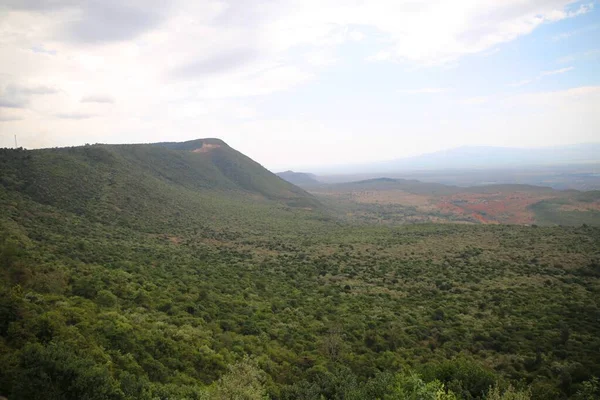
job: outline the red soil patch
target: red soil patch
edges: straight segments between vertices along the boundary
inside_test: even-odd
[[[462,193],[442,198],[442,202],[437,205],[442,209],[453,213],[470,215],[482,223],[500,223],[523,224],[530,224],[534,222],[534,214],[528,208],[530,205],[553,196],[541,195],[536,193],[518,192],[513,192],[509,193],[496,193],[492,194],[484,193]]]

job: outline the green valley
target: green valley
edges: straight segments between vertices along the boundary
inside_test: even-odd
[[[11,399],[594,399],[600,397],[600,228],[578,219],[576,226],[556,226],[556,200],[536,204],[538,216],[548,215],[549,226],[436,222],[400,219],[386,222],[342,217],[350,206],[290,184],[216,138],[186,142],[137,145],[95,145],[37,150],[0,149],[0,395]],[[576,194],[581,202],[597,202],[596,192]]]

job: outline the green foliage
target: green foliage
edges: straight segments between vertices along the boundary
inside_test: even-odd
[[[64,344],[52,344],[45,346],[38,344],[28,344],[17,353],[17,366],[11,379],[14,383],[9,398],[22,399],[38,399],[42,393],[44,398],[50,400],[69,399],[78,400],[125,399],[124,394],[120,389],[118,383],[111,374],[107,364],[99,363],[88,357],[74,354],[73,349]]]
[[[600,385],[599,381],[597,377],[592,377],[590,380],[586,381],[581,384],[581,389],[579,389],[574,397],[577,400],[592,400],[600,398]]]
[[[425,377],[429,379],[438,379],[446,385],[450,389],[465,399],[481,398],[488,390],[488,389],[496,380],[495,375],[491,372],[486,370],[477,364],[466,360],[460,360],[447,361],[427,367],[425,370]]]
[[[215,399],[230,400],[261,400],[268,399],[265,383],[266,377],[263,371],[258,366],[255,360],[245,356],[241,361],[229,367],[228,372],[220,378],[211,397]]]
[[[396,392],[392,396],[388,396],[389,399],[408,400],[456,400],[457,398],[455,394],[450,390],[446,391],[444,384],[437,380],[434,380],[426,383],[417,375],[413,373],[406,373],[401,375],[398,380]]]
[[[100,290],[97,295],[96,298],[96,302],[101,306],[109,308],[114,307],[117,303],[117,298],[113,293],[108,290]]]
[[[595,210],[579,211],[566,211],[561,208],[565,203],[560,200],[544,200],[530,206],[530,209],[535,212],[536,222],[545,225],[579,226],[583,224],[595,225],[596,226],[600,225],[600,212]],[[595,200],[598,191],[581,193],[577,196],[578,200],[585,202],[590,202]]]
[[[494,385],[496,386],[491,387],[485,397],[486,400],[530,400],[531,398],[529,391],[519,391],[515,389],[511,384],[504,390],[501,389],[499,385]]]

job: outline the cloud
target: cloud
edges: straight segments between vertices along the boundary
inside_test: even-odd
[[[60,37],[73,42],[86,44],[95,43],[102,43],[126,40],[157,27],[168,16],[169,2],[158,0],[130,0],[126,1],[114,0],[5,0],[2,6],[9,9],[42,13],[53,13],[55,18],[60,13],[67,12],[69,16],[67,22],[62,27]],[[53,50],[49,52],[40,47],[35,46],[32,50],[36,52],[55,54]]]
[[[58,10],[65,8],[76,6],[79,2],[78,0],[4,0],[2,6],[5,8],[20,10],[34,11],[39,12],[45,12],[49,11]]]
[[[110,0],[89,0],[82,2],[81,7],[78,11],[79,19],[67,25],[65,33],[71,41],[83,43],[98,43],[127,40],[135,37],[158,26],[166,17],[169,2],[157,0],[136,0],[132,1]]]
[[[439,87],[431,87],[429,88],[423,88],[415,89],[401,90],[397,91],[400,93],[407,94],[435,94],[442,93],[450,91],[450,89],[449,88]]]
[[[600,49],[592,49],[590,50],[569,55],[559,58],[556,62],[560,64],[571,63],[577,60],[590,60],[598,58],[600,55]]]
[[[81,98],[80,102],[83,103],[107,103],[112,104],[116,101],[110,96],[104,95],[90,95],[82,98]]]
[[[8,91],[0,84],[2,111],[18,113],[25,118],[13,127],[26,140],[26,133],[46,131],[45,145],[69,145],[88,142],[124,142],[190,138],[201,132],[215,132],[250,147],[253,141],[264,148],[259,154],[268,158],[272,152],[257,138],[280,136],[283,147],[292,132],[318,132],[313,141],[337,132],[334,142],[341,142],[350,134],[360,137],[361,132],[383,132],[391,137],[412,118],[411,131],[424,132],[431,126],[432,117],[418,125],[424,114],[418,102],[408,102],[402,111],[388,114],[389,101],[397,87],[403,94],[434,98],[437,104],[428,105],[428,112],[453,126],[453,112],[470,112],[466,124],[473,123],[472,110],[462,105],[455,92],[469,81],[461,76],[454,81],[418,80],[420,74],[465,75],[462,69],[450,74],[437,68],[472,62],[471,54],[486,55],[505,48],[501,45],[528,34],[543,25],[590,11],[572,0],[485,0],[475,1],[319,0],[178,0],[171,2],[155,0],[3,0],[0,9],[0,59],[12,61],[0,64],[0,82],[18,83],[21,90]],[[280,125],[270,125],[267,121],[301,113],[305,114]],[[378,90],[362,95],[372,82]],[[43,87],[60,89],[42,96]],[[241,128],[250,121],[254,124],[251,132]],[[367,59],[392,66],[361,62]],[[300,124],[304,118],[315,119],[309,124]],[[384,79],[390,79],[388,85],[376,86]],[[485,72],[476,64],[473,73]],[[479,107],[482,114],[492,107]],[[339,93],[354,93],[345,99]],[[399,71],[396,77],[392,77],[394,67]],[[94,116],[103,116],[99,125]]]
[[[575,68],[572,66],[567,67],[555,70],[543,71],[538,74],[538,76],[532,79],[526,79],[512,83],[509,83],[508,86],[513,87],[519,87],[527,85],[537,81],[545,77],[550,76],[562,74],[570,71]]]
[[[24,119],[21,117],[12,116],[8,116],[0,115],[0,122],[5,122],[22,120]]]
[[[482,56],[487,57],[491,56],[500,52],[500,48],[496,47],[489,50],[487,50],[481,53]]]
[[[547,76],[560,74],[565,73],[574,69],[574,67],[570,66],[571,67],[567,67],[555,70],[547,71],[542,71],[540,74],[540,76]]]
[[[563,108],[575,106],[580,110],[584,109],[589,110],[595,110],[600,103],[600,86],[580,86],[562,90],[526,92],[522,93],[504,96],[489,97],[490,102],[494,101],[497,107],[516,110],[525,116],[529,115],[532,116],[537,113],[537,109],[543,109],[549,112],[557,108]]]
[[[387,19],[383,14],[383,5],[378,8],[375,2],[364,10],[365,17],[369,16],[375,27],[388,36],[390,45],[369,57],[369,61],[380,61],[399,60],[412,62],[424,65],[436,65],[451,62],[465,55],[483,52],[527,34],[543,24],[575,17],[591,11],[592,5],[583,5],[573,10],[569,1],[549,0],[532,0],[500,2],[489,0],[472,3],[435,1],[418,9],[406,10],[406,3],[386,4]]]
[[[379,62],[388,61],[392,60],[394,56],[393,55],[391,51],[379,51],[378,53],[371,55],[367,57],[367,61],[372,62]]]
[[[241,48],[232,50],[194,61],[176,68],[171,71],[170,76],[177,78],[187,79],[199,77],[212,74],[221,74],[240,67],[258,58],[258,53],[255,49],[247,48]]]
[[[58,93],[58,90],[52,87],[42,85],[32,86],[17,85],[17,84],[12,83],[0,88],[0,107],[5,108],[27,108],[30,103],[31,97],[37,95],[45,95]]]
[[[527,85],[533,82],[535,80],[529,79],[525,79],[523,80],[508,84],[508,86],[515,87],[519,87]]]
[[[0,96],[0,108],[25,108],[27,105],[27,101],[25,101],[21,99],[16,99],[4,98]]]
[[[337,62],[337,58],[330,52],[325,50],[315,51],[307,53],[304,58],[307,63],[312,66],[319,67],[324,67],[333,65]]]
[[[355,41],[361,41],[365,38],[365,34],[359,31],[352,31],[348,33],[348,37],[352,40]]]
[[[47,86],[41,85],[37,86],[23,87],[21,87],[18,89],[22,94],[27,95],[39,95],[54,94],[59,93],[59,90],[55,88]]]
[[[514,103],[519,105],[540,106],[554,106],[559,107],[569,104],[580,103],[586,100],[593,100],[597,105],[600,101],[600,86],[582,86],[564,90],[529,93],[519,95],[511,99],[509,103]]]
[[[24,108],[29,104],[29,99],[20,92],[17,86],[10,84],[1,89],[0,90],[0,108]]]
[[[97,116],[93,114],[92,114],[73,112],[71,113],[58,113],[54,115],[56,117],[60,119],[81,120],[92,118]]]
[[[37,46],[32,46],[30,49],[32,52],[40,54],[52,55],[53,56],[57,54],[57,52],[56,50],[46,49],[46,48],[42,46],[36,45]]]
[[[489,101],[489,97],[487,96],[477,96],[475,97],[467,98],[463,100],[462,101],[463,104],[468,105],[479,105],[487,103]]]
[[[600,25],[595,24],[597,25],[591,25],[581,28],[565,32],[552,36],[551,40],[555,42],[571,38],[571,37],[591,32],[597,30],[600,26]],[[588,9],[586,12],[589,11]]]

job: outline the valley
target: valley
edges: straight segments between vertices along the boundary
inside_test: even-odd
[[[385,179],[301,188],[288,183],[218,139],[200,139],[192,142],[137,145],[101,145],[39,150],[0,150],[0,364],[0,394],[10,399],[266,399],[410,399],[587,399],[599,392],[596,377],[600,375],[600,229],[593,223],[599,200],[595,192],[561,192],[546,188],[510,186],[467,189],[434,183]],[[556,212],[571,221],[571,212],[583,215],[576,223],[559,223]]]
[[[359,222],[391,224],[432,222],[439,223],[463,223],[539,225],[580,225],[584,223],[600,226],[600,191],[555,190],[551,188],[528,185],[492,185],[468,187],[467,188],[412,180],[379,178],[369,180],[346,183],[312,185],[305,188],[338,211],[340,217]]]

